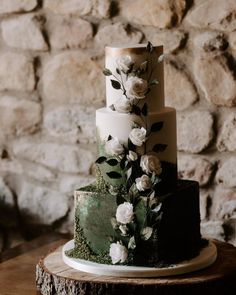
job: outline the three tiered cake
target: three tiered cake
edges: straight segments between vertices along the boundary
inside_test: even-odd
[[[200,233],[199,188],[197,181],[177,180],[176,114],[175,110],[164,105],[163,46],[154,47],[149,43],[145,45],[140,45],[129,47],[106,47],[106,66],[103,72],[106,77],[106,107],[96,110],[96,118],[98,157],[96,161],[97,174],[95,183],[79,189],[75,193],[75,225],[74,248],[67,252],[68,256],[105,264],[116,264],[160,267],[190,259],[198,255],[203,244]]]

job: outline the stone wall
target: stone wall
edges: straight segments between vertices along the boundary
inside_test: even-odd
[[[176,108],[178,112],[178,124],[179,176],[200,181],[201,191],[201,206],[202,230],[204,234],[236,244],[236,63],[236,0],[135,0],[109,1],[105,0],[0,0],[0,177],[0,250],[50,230],[73,231],[73,202],[72,193],[75,188],[85,184],[94,178],[94,161],[96,157],[94,110],[104,105],[105,93],[105,81],[101,72],[104,62],[104,46],[113,43],[136,43],[150,41],[155,45],[164,44],[166,56],[165,63],[165,88],[167,104]]]

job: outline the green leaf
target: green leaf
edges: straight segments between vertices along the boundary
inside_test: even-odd
[[[119,226],[117,221],[115,217],[112,217],[111,220],[111,224],[114,229],[117,230]]]
[[[166,55],[162,54],[158,57],[158,63],[162,62],[164,60],[165,56]]]
[[[157,153],[162,152],[167,148],[167,144],[156,144],[155,146],[154,144],[153,151]]]
[[[159,131],[163,128],[164,122],[162,121],[158,122],[157,122],[153,124],[152,123],[151,130],[149,131],[154,132],[158,132]]]
[[[151,227],[146,227],[142,229],[141,233],[141,237],[143,240],[147,240],[151,237],[153,230]]]
[[[132,122],[132,129],[135,128],[141,128],[142,126],[135,122]]]
[[[122,175],[119,173],[115,171],[113,171],[105,173],[107,174],[109,178],[113,179],[117,179],[122,178]]]
[[[141,110],[138,106],[134,105],[132,107],[132,112],[138,116],[142,115],[141,114]]]
[[[136,206],[135,207],[135,212],[137,223],[139,226],[139,228],[141,228],[145,227],[147,219],[147,210],[146,205],[143,199],[140,199],[140,200]]]
[[[132,151],[135,151],[136,150],[136,146],[132,143],[130,139],[128,137],[128,149]]]
[[[160,82],[156,79],[152,80],[149,84],[150,85],[158,85],[159,83]]]
[[[119,68],[116,68],[116,72],[120,75],[121,75],[121,72]]]
[[[132,167],[130,167],[127,171],[127,179],[129,179],[131,177],[132,173]]]
[[[123,171],[125,168],[126,156],[125,158],[124,156],[120,162],[120,167]]]
[[[132,236],[129,241],[128,245],[128,249],[135,249],[136,247],[135,239],[134,236]]]
[[[105,162],[111,166],[116,166],[118,163],[119,162],[115,159],[110,159]]]
[[[149,53],[151,53],[153,50],[153,46],[151,42],[149,40],[146,48]]]
[[[106,157],[102,156],[98,158],[95,162],[95,163],[100,164],[106,161],[108,159]]]
[[[115,110],[114,104],[110,105],[109,107],[112,111],[116,111]]]
[[[153,210],[152,208],[152,211],[157,213],[158,212],[161,210],[162,204],[163,203],[159,203]]]
[[[112,73],[109,69],[105,68],[103,70],[103,74],[106,76],[111,76],[112,74]]]
[[[155,172],[152,172],[151,180],[153,184],[154,183],[156,176]],[[153,193],[155,194],[154,191]]]
[[[147,95],[151,90],[151,88],[149,87],[146,92],[145,95],[146,97]]]
[[[121,89],[121,85],[118,81],[111,79],[110,82],[111,80],[112,87],[118,90],[119,89]]]
[[[156,218],[155,220],[156,222],[160,222],[162,218],[163,214],[163,212],[159,212],[159,213]]]
[[[142,108],[141,113],[142,111],[143,116],[147,116],[148,110],[147,103],[145,103]]]
[[[127,180],[126,185],[128,190],[131,186],[132,186],[135,180],[133,179],[132,174],[132,167],[130,167],[127,171]]]
[[[141,62],[140,69],[142,73],[146,72],[148,65],[148,61],[144,61],[142,64]]]

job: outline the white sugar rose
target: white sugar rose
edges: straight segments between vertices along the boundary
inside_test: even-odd
[[[144,143],[146,139],[146,129],[142,127],[143,128],[133,128],[130,133],[129,136],[130,139],[133,144],[137,146],[142,146],[143,142]]]
[[[151,188],[152,184],[151,179],[150,180],[149,176],[145,175],[143,175],[139,178],[138,178],[135,180],[137,189],[140,191],[144,191]]]
[[[116,214],[116,219],[119,223],[126,224],[130,223],[133,219],[134,214],[133,211],[133,206],[132,204],[128,202],[123,202],[125,203],[121,204],[117,207]]]
[[[127,159],[130,161],[135,161],[139,158],[138,157],[137,153],[134,152],[130,150],[128,156],[127,154]]]
[[[123,263],[124,262],[125,262],[128,256],[128,251],[125,246],[121,245],[118,241],[117,243],[113,243],[110,245],[110,249],[109,254],[112,260],[112,263],[115,264],[119,262]]]
[[[122,97],[115,102],[114,107],[116,111],[123,113],[128,113],[130,112],[132,107],[130,101],[123,95]]]
[[[120,155],[124,152],[124,148],[119,142],[118,138],[115,137],[109,140],[105,143],[105,150],[107,154],[115,156]]]
[[[130,69],[134,63],[129,55],[125,55],[127,56],[122,56],[118,58],[117,59],[116,61],[119,69],[123,72],[126,73],[128,73]]]
[[[125,84],[126,94],[129,99],[141,99],[145,98],[146,94],[148,90],[148,82],[145,80],[136,76],[133,76],[129,77]]]
[[[156,175],[160,175],[162,173],[162,169],[160,160],[154,155],[143,155],[142,157],[141,155],[140,165],[142,169],[145,173],[150,173],[154,172]]]

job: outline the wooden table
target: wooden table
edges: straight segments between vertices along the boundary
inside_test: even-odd
[[[41,237],[29,242],[27,242],[22,245],[6,251],[0,255],[0,295],[30,295],[41,294],[36,290],[35,277],[35,271],[36,265],[42,256],[46,255],[51,249],[54,249],[63,244],[68,240],[68,236],[52,233]]]
[[[236,295],[236,248],[228,244],[220,242],[216,242],[219,256],[215,264],[206,269],[190,274],[179,276],[166,278],[134,279],[102,277],[98,276],[89,279],[90,275],[75,273],[72,280],[64,278],[64,284],[69,286],[74,284],[73,279],[77,281],[77,285],[83,289],[83,293],[75,293],[88,295],[92,294],[109,295],[113,294],[136,295],[142,294],[173,295],[202,295],[207,294]],[[47,255],[52,249],[56,249],[69,239],[65,237],[57,234],[51,234],[37,239],[31,242],[26,243],[23,245],[7,251],[0,257],[0,295],[18,295],[39,294],[36,289],[35,282],[35,267],[41,257]],[[97,291],[92,293],[91,284],[97,285]],[[62,294],[69,294],[68,292]]]

